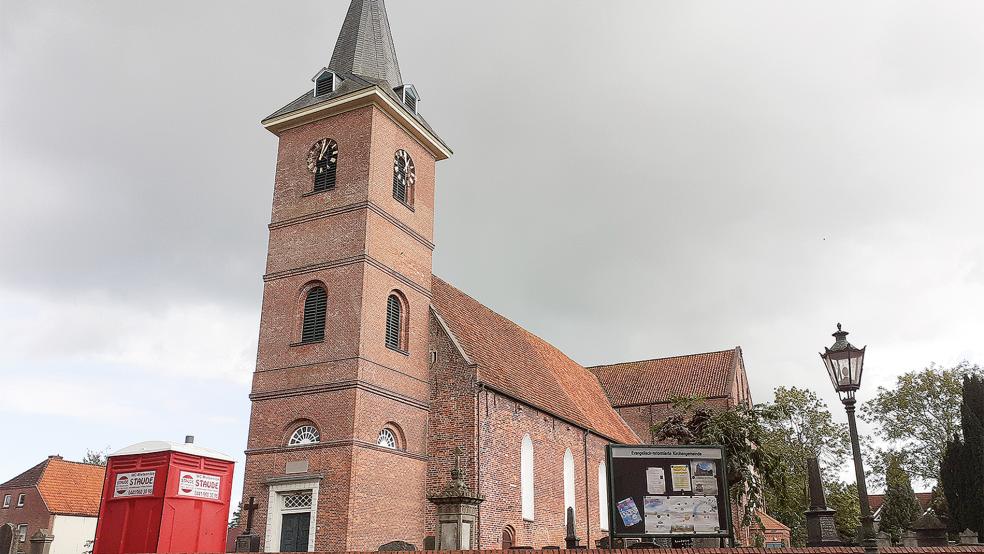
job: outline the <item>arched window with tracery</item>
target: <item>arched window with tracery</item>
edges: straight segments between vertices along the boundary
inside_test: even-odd
[[[523,520],[534,521],[534,457],[532,440],[528,434],[525,434],[522,439],[521,448],[521,494],[522,514]]]
[[[385,335],[385,343],[388,348],[402,352],[408,352],[408,322],[409,312],[406,301],[402,294],[398,291],[393,291],[389,296],[387,300]]]
[[[320,433],[315,425],[306,424],[295,429],[288,440],[287,446],[299,446],[318,443],[320,442]]]
[[[327,294],[324,288],[320,286],[315,286],[309,290],[305,298],[301,336],[301,343],[318,342],[324,340],[327,302]]]

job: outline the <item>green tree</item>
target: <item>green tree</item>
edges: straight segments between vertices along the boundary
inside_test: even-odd
[[[860,525],[860,507],[856,485],[838,481],[828,484],[827,496],[828,506],[835,510],[835,524],[842,541],[846,544],[856,544],[857,536]]]
[[[706,406],[702,399],[683,398],[674,400],[674,414],[653,428],[653,436],[655,441],[682,444],[722,445],[728,458],[727,477],[730,496],[734,505],[743,507],[740,524],[745,527],[758,519],[757,512],[764,509],[765,487],[780,487],[781,472],[777,470],[780,461],[779,456],[768,447],[766,439],[768,433],[766,422],[776,418],[775,409],[761,405],[751,406],[741,405],[725,410],[714,410]]]
[[[927,483],[934,483],[940,475],[940,466],[948,441],[959,431],[962,381],[965,376],[982,374],[982,367],[964,361],[949,369],[933,364],[919,371],[911,371],[899,376],[893,388],[879,387],[874,398],[865,403],[861,409],[861,417],[874,426],[878,438],[888,443],[888,450],[878,451],[870,463],[873,474],[885,474],[885,463],[890,456],[899,456],[899,463],[910,476]]]
[[[902,469],[898,458],[893,458],[889,461],[885,479],[886,489],[884,503],[882,508],[879,529],[891,534],[894,542],[900,542],[902,531],[909,528],[914,519],[921,515],[921,511],[919,503],[912,488],[909,475]]]
[[[962,438],[956,434],[947,446],[941,469],[940,477],[951,518],[951,530],[969,529],[977,531],[979,540],[984,540],[984,378],[977,376],[968,376],[963,380],[961,410],[961,426]]]
[[[242,509],[242,501],[240,501],[237,506],[237,507],[232,513],[228,524],[228,528],[231,529],[239,527]]]
[[[108,462],[108,452],[110,451],[110,447],[108,446],[101,450],[95,450],[87,449],[86,454],[82,459],[82,463],[87,464],[105,466]]]
[[[778,487],[766,486],[766,502],[769,513],[790,528],[793,545],[802,546],[806,543],[805,512],[809,507],[807,460],[815,456],[819,461],[824,483],[836,481],[836,476],[850,452],[850,441],[846,424],[837,424],[833,422],[831,414],[826,405],[810,390],[793,387],[777,387],[775,391],[775,400],[770,406],[777,416],[764,422],[767,429],[766,444],[769,449],[779,455],[780,463],[777,469],[781,474]]]

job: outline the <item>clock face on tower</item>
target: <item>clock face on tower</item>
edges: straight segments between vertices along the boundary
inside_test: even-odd
[[[307,160],[307,167],[311,173],[317,174],[326,172],[329,168],[334,167],[337,159],[338,151],[337,143],[331,139],[325,138],[316,142],[311,148],[308,153]]]

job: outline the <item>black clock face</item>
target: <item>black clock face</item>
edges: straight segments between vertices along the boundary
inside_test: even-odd
[[[334,140],[325,138],[320,140],[314,144],[308,152],[307,161],[307,166],[310,172],[317,174],[326,172],[330,168],[335,166],[338,154],[338,149],[337,144]]]
[[[397,175],[403,178],[407,187],[412,187],[415,182],[415,174],[413,161],[407,152],[403,150],[397,152],[394,163]]]

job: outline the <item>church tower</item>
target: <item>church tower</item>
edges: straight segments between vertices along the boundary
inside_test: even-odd
[[[265,551],[373,550],[388,541],[403,540],[421,547],[425,535],[428,401],[428,332],[433,241],[435,164],[452,153],[417,111],[419,94],[401,75],[383,0],[352,0],[329,64],[313,75],[314,87],[261,122],[279,140],[257,359],[250,398],[252,406],[246,457],[244,498],[255,497],[258,504],[253,525]]]

